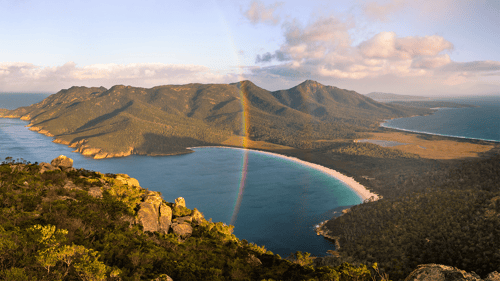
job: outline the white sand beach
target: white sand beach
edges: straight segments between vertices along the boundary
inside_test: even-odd
[[[250,150],[259,153],[270,155],[276,157],[283,158],[300,164],[306,166],[313,168],[331,176],[339,180],[345,184],[349,187],[359,196],[362,201],[372,198],[373,201],[378,200],[380,197],[376,194],[371,192],[365,187],[356,181],[352,178],[332,169],[316,164],[305,161],[300,159],[279,154],[260,150],[239,148],[235,147],[217,146],[210,146],[213,147],[217,147],[233,149],[244,150]],[[191,147],[189,149],[198,148],[196,147]]]

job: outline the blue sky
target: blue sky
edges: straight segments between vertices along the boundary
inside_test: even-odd
[[[205,83],[229,83],[247,79],[268,90],[291,88],[306,79],[312,79],[324,84],[354,90],[364,94],[375,91],[423,95],[475,95],[500,93],[500,1],[492,0],[463,1],[453,0],[372,0],[255,1],[206,0],[202,1],[65,1],[0,0],[0,92],[53,92],[73,86],[110,86],[118,84],[146,87],[168,84]]]

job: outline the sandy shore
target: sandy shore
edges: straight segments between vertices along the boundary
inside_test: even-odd
[[[371,198],[374,201],[379,199],[378,195],[369,191],[366,187],[357,182],[352,178],[332,169],[316,164],[305,161],[300,159],[279,154],[265,151],[250,149],[239,148],[235,147],[217,146],[207,146],[210,147],[216,147],[233,149],[244,150],[250,150],[255,152],[272,156],[289,160],[300,164],[306,166],[313,168],[333,177],[339,180],[345,184],[349,187],[359,196],[362,201],[364,201]],[[198,147],[191,147],[190,149],[198,148]],[[204,147],[199,147],[200,149]]]

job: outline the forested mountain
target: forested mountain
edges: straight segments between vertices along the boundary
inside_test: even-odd
[[[99,88],[73,87],[50,96],[40,103],[10,111],[0,112],[5,117],[20,118],[31,121],[31,129],[55,137],[56,141],[76,147],[79,152],[99,158],[137,154],[157,155],[187,152],[186,147],[214,144],[220,144],[231,137],[247,135],[250,139],[301,148],[308,147],[313,140],[356,137],[358,132],[374,129],[383,119],[421,114],[430,114],[431,110],[379,103],[355,92],[322,85],[313,81],[307,81],[291,89],[273,92],[263,89],[248,81],[230,84],[196,84],[159,86],[149,89],[118,85],[109,89]]]

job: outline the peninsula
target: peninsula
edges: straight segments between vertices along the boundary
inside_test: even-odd
[[[248,140],[257,141],[254,148],[265,148],[266,144],[272,144],[295,148],[311,148],[313,141],[337,139],[352,139],[360,137],[360,132],[376,130],[383,119],[429,114],[434,110],[380,103],[353,91],[345,90],[308,80],[290,89],[271,92],[261,88],[249,81],[227,84],[197,84],[160,86],[149,89],[118,85],[108,89],[102,88],[73,87],[50,96],[39,103],[9,111],[1,110],[0,117],[19,118],[30,122],[30,129],[54,138],[54,142],[69,145],[82,154],[96,159],[127,156],[132,154],[149,155],[167,155],[191,152],[186,147],[212,145],[230,145],[247,147]]]

